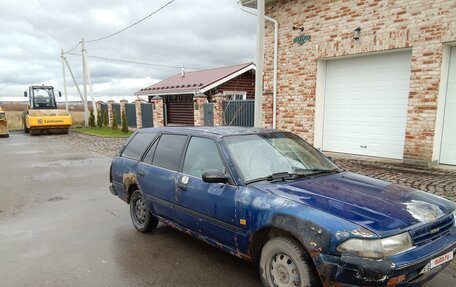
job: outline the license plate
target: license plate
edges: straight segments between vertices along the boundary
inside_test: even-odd
[[[434,268],[447,262],[452,260],[453,258],[453,251],[451,251],[447,253],[433,259],[424,267],[420,273],[424,273]]]

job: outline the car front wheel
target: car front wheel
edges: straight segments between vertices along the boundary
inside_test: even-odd
[[[144,200],[143,194],[137,189],[131,196],[130,205],[130,213],[133,224],[135,228],[139,231],[143,233],[147,233],[153,230],[157,227],[159,221],[158,218],[151,214],[151,213]]]
[[[260,262],[260,275],[263,286],[268,287],[291,287],[320,286],[320,282],[315,275],[311,265],[308,263],[306,254],[295,240],[284,237],[277,237],[268,241],[264,246],[261,253]]]

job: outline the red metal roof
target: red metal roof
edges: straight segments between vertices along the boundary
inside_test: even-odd
[[[191,93],[199,91],[240,71],[252,65],[253,67],[253,63],[247,63],[249,64],[244,64],[225,67],[211,69],[191,72],[186,72],[184,77],[182,77],[182,73],[180,73],[155,84],[142,89],[135,94],[138,95],[152,95],[188,93]]]

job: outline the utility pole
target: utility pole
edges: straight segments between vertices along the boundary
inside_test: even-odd
[[[86,84],[87,74],[86,76],[87,71],[86,66],[84,54],[86,53],[84,39],[82,39],[81,42],[81,52],[83,56],[82,57],[83,77],[83,98],[84,112],[84,116],[85,126],[88,127],[89,117],[88,109],[87,96],[87,82]]]
[[[69,71],[75,85],[79,95],[82,101],[83,101],[83,96],[79,87],[77,83],[74,75],[72,71],[70,66],[69,65],[67,59],[66,61],[66,57],[62,57]]]
[[[256,48],[257,46],[256,55],[255,92],[255,98],[254,121],[254,127],[262,127],[262,117],[263,113],[262,108],[263,98],[263,81],[264,59],[264,45],[265,23],[265,0],[257,0],[257,41]]]
[[[82,39],[83,46],[83,50],[82,54],[83,64],[84,74],[86,78],[85,79],[87,82],[89,86],[89,91],[92,103],[92,106],[93,112],[95,116],[95,124],[97,120],[97,109],[95,100],[93,92],[92,84],[89,67],[88,65],[87,54],[87,50],[85,49],[83,40]],[[87,101],[87,97],[86,95],[86,99]]]
[[[64,53],[63,49],[61,49],[61,53],[62,69],[63,80],[64,88],[65,106],[65,108],[68,114],[69,110],[68,107],[67,90],[66,76],[65,71]]]

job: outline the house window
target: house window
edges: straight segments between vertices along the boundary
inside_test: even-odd
[[[226,91],[228,92],[224,92],[225,97],[226,95],[227,100],[246,100],[247,92],[237,91]]]

